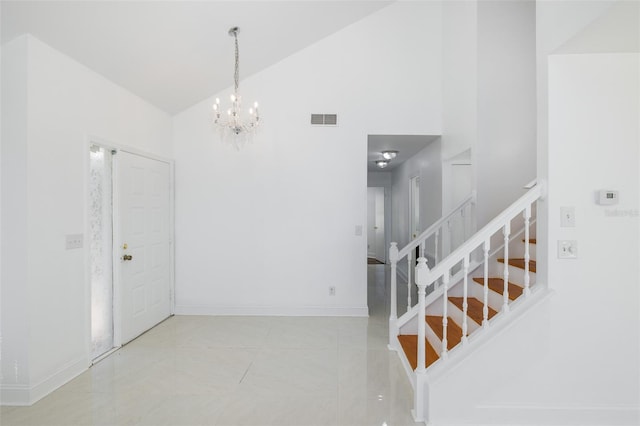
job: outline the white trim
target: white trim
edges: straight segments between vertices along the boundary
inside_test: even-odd
[[[89,368],[85,358],[79,358],[62,366],[62,367],[52,374],[31,387],[24,385],[3,385],[0,391],[0,405],[7,405],[26,406],[31,405],[65,384],[84,372]]]
[[[232,316],[333,316],[366,317],[369,315],[367,306],[359,307],[333,307],[311,306],[302,306],[298,307],[290,306],[223,306],[201,305],[176,305],[175,310],[177,315],[191,315]]]

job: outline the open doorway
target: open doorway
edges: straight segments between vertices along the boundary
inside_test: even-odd
[[[386,250],[385,227],[385,191],[384,187],[367,187],[367,264],[382,264],[386,263]]]

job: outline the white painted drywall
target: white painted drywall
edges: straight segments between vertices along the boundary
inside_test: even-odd
[[[442,5],[442,80],[443,100],[442,123],[442,158],[451,158],[468,149],[475,147],[477,136],[477,6],[476,1],[444,1]]]
[[[440,134],[440,4],[430,2],[397,2],[301,51],[266,70],[241,81],[240,91],[246,100],[258,99],[265,124],[253,143],[238,151],[220,142],[210,123],[213,97],[174,117],[176,176],[176,313],[278,314],[289,315],[366,315],[366,236],[356,236],[356,227],[365,227],[367,175],[365,163],[368,134]],[[338,127],[312,127],[309,123],[311,113],[338,113]],[[329,286],[336,286],[336,296],[329,295]],[[217,96],[228,100],[228,91]]]
[[[548,57],[561,46],[581,32],[591,23],[607,12],[615,3],[608,0],[556,0],[552,1],[536,1],[536,39],[537,111],[537,176],[540,181],[546,181],[548,176]],[[546,259],[548,255],[546,245],[548,231],[547,202],[541,199],[538,203],[537,228],[537,233],[541,243],[537,250],[538,259]],[[541,282],[548,282],[547,261],[541,261],[537,270],[537,275]]]
[[[478,113],[477,117],[478,139],[474,152],[476,175],[478,229],[485,224],[526,192],[522,187],[536,177],[536,145],[535,2],[531,0],[513,2],[486,0],[477,3]]]
[[[27,352],[29,377],[23,403],[32,402],[66,381],[88,366],[89,313],[88,308],[85,245],[84,249],[65,250],[65,235],[85,233],[88,150],[89,138],[94,136],[110,142],[167,157],[171,156],[171,120],[168,115],[31,36],[25,36],[14,41],[18,54],[26,57],[27,104],[20,104],[13,98],[4,98],[26,118],[27,134],[19,140],[3,140],[3,151],[6,144],[14,144],[20,150],[14,157],[22,165],[14,170],[7,170],[3,182],[11,181],[13,186],[3,186],[3,197],[27,200],[16,204],[5,204],[7,219],[22,217],[17,223],[27,227],[18,236],[3,235],[4,244],[26,245],[15,260],[20,279],[3,280],[3,287],[13,289],[20,288],[28,294],[13,309],[23,309],[27,317],[26,325],[12,322],[8,327],[28,327],[28,348],[15,348]],[[7,77],[24,85],[24,75]],[[3,340],[3,349],[11,353],[14,349]],[[3,362],[11,364],[15,361],[3,355]]]
[[[27,38],[21,38],[2,46],[2,118],[1,172],[2,176],[2,260],[0,323],[2,339],[1,358],[3,387],[10,387],[18,392],[27,388],[29,383],[28,364],[28,317],[27,313],[28,299],[26,283],[27,279],[27,218],[25,213],[27,204],[27,169],[26,164],[27,140]],[[6,398],[3,391],[2,402]]]

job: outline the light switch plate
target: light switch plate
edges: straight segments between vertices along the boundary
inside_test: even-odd
[[[571,206],[563,206],[565,207],[561,207],[561,227],[575,227],[575,207]]]
[[[84,238],[83,234],[70,234],[66,235],[66,241],[65,246],[66,250],[81,248],[83,247],[83,238]]]
[[[577,259],[577,240],[558,240],[558,258],[563,259]]]

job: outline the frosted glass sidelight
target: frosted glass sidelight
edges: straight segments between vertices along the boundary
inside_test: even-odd
[[[112,155],[110,150],[95,145],[90,148],[89,211],[90,239],[91,312],[92,359],[98,357],[113,348],[114,344],[113,313],[112,216]]]

